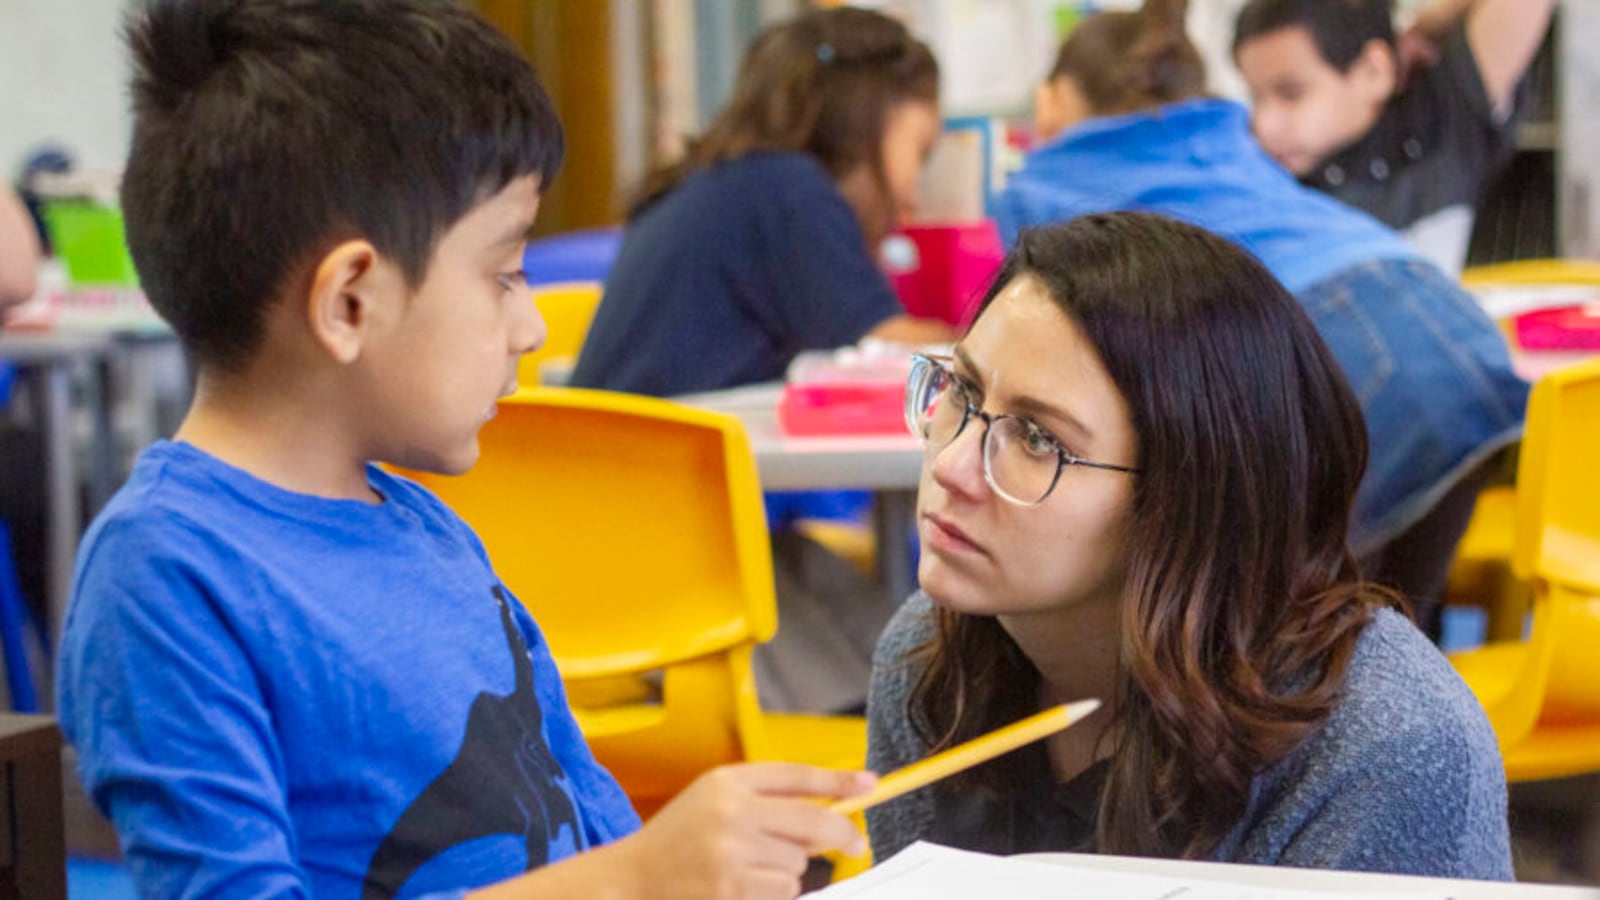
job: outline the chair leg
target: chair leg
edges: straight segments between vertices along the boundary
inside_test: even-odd
[[[39,712],[39,702],[29,662],[26,635],[29,624],[29,614],[18,582],[8,529],[0,522],[0,653],[3,653],[8,687],[13,709],[18,712],[30,713]]]

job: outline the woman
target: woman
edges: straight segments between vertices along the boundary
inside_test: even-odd
[[[913,211],[920,168],[940,130],[937,63],[929,50],[890,17],[863,9],[841,8],[806,14],[767,30],[754,41],[742,64],[733,98],[681,162],[653,175],[631,213],[623,244],[572,379],[574,385],[670,396],[780,379],[798,352],[852,344],[866,336],[916,343],[948,340],[951,331],[942,324],[907,317],[873,258],[881,238]]]
[[[1074,728],[961,776],[868,812],[874,852],[881,860],[917,838],[1000,853],[1067,850],[1490,878],[1511,877],[1503,771],[1492,731],[1474,697],[1383,589],[1362,582],[1346,546],[1346,523],[1367,454],[1360,410],[1334,359],[1297,303],[1263,267],[1235,246],[1189,225],[1147,214],[1115,213],[1024,232],[950,362],[920,360],[908,394],[908,414],[928,445],[918,501],[922,590],[896,616],[879,644],[869,705],[869,767],[882,773],[1052,704],[1096,696],[1107,705]]]
[[[1004,231],[1092,212],[1127,209],[1164,213],[1205,228],[1248,248],[1300,300],[1343,368],[1365,412],[1372,457],[1355,506],[1351,541],[1369,577],[1407,594],[1424,629],[1436,635],[1436,613],[1455,546],[1465,529],[1490,459],[1520,436],[1528,387],[1513,371],[1503,335],[1465,292],[1416,254],[1399,235],[1364,214],[1299,184],[1259,148],[1250,132],[1249,113],[1236,103],[1202,97],[1205,79],[1199,56],[1183,33],[1183,2],[1151,0],[1138,12],[1100,14],[1084,21],[1062,47],[1055,68],[1037,96],[1036,124],[1045,139],[1006,188],[998,214]]]

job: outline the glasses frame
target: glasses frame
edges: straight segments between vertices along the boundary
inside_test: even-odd
[[[969,392],[963,391],[964,398],[962,419],[951,436],[939,449],[949,447],[963,434],[969,422],[976,416],[984,422],[984,431],[980,440],[984,480],[996,495],[1017,506],[1034,507],[1043,503],[1053,492],[1060,480],[1062,472],[1070,465],[1133,474],[1141,472],[1138,468],[1087,460],[1068,451],[1052,437],[1057,455],[1057,465],[1049,485],[1037,500],[1029,501],[1020,499],[1000,486],[993,477],[993,426],[995,422],[1009,419],[1038,428],[1037,424],[1018,416],[988,413],[972,402]],[[924,383],[936,374],[941,375],[949,385],[959,384],[952,367],[953,357],[929,354],[912,354],[912,366],[907,383],[905,407],[906,422],[912,433],[921,439],[925,446],[934,446],[928,434],[927,410],[918,402]]]

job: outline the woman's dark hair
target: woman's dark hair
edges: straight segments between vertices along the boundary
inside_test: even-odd
[[[1202,857],[1212,851],[1245,811],[1252,778],[1286,755],[1331,712],[1362,627],[1377,607],[1400,603],[1396,596],[1362,582],[1346,544],[1347,521],[1368,454],[1362,412],[1337,363],[1295,300],[1260,263],[1235,246],[1203,230],[1154,215],[1114,212],[1023,232],[979,310],[979,320],[1002,288],[1019,278],[1034,278],[1092,344],[1128,406],[1139,444],[1139,466],[1130,507],[1129,567],[1121,612],[1118,685],[1107,735],[1113,750],[1098,820],[1097,851],[1127,855]],[[937,635],[918,652],[926,665],[907,702],[911,723],[935,749],[950,746],[1035,710],[1041,676],[995,619],[937,609]],[[1016,768],[991,763],[968,774],[965,786],[1008,786]]]
[[[266,311],[291,276],[342,240],[362,236],[397,264],[410,285],[421,283],[440,237],[468,211],[518,177],[537,173],[546,187],[562,162],[565,138],[553,105],[515,45],[474,13],[448,0],[148,0],[134,6],[126,29],[133,62],[133,137],[120,193],[129,247],[152,305],[173,327],[193,360],[203,367],[236,368],[247,360],[260,343]]]
[[[1102,13],[1087,18],[1076,27],[1059,52],[1048,79],[1071,78],[1095,115],[1119,115],[1203,96],[1207,87],[1203,60],[1185,33],[1186,0],[1147,0],[1139,11]]]
[[[904,101],[938,102],[939,65],[927,46],[912,37],[902,24],[880,13],[848,6],[810,12],[765,30],[755,39],[742,61],[733,96],[702,136],[692,141],[683,159],[650,175],[630,208],[630,216],[638,213],[694,173],[718,163],[758,151],[797,151],[813,155],[836,180],[864,165],[879,189],[883,207],[869,215],[886,225],[894,220],[893,200],[883,168],[882,146],[890,109]],[[863,222],[870,233],[878,221]]]
[[[1327,64],[1342,73],[1348,72],[1370,41],[1377,40],[1393,47],[1396,42],[1393,25],[1393,0],[1252,0],[1241,9],[1236,18],[1232,52],[1235,57],[1245,43],[1257,37],[1291,27],[1302,27],[1308,32],[1319,53]]]

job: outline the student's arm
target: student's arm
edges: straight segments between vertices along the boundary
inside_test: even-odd
[[[0,185],[0,309],[28,300],[35,292],[37,271],[40,257],[40,247],[33,223],[20,199],[8,186]]]
[[[1492,107],[1497,113],[1506,114],[1518,86],[1537,52],[1548,26],[1555,0],[1436,0],[1419,11],[1412,29],[1439,44],[1451,28],[1464,19],[1468,42]]]
[[[809,857],[834,849],[857,853],[864,849],[862,836],[847,818],[832,812],[816,798],[842,798],[871,790],[872,779],[858,773],[838,772],[785,763],[758,763],[719,768],[699,778],[637,833],[619,841],[470,894],[472,900],[530,900],[546,898],[698,900],[795,898]]]

